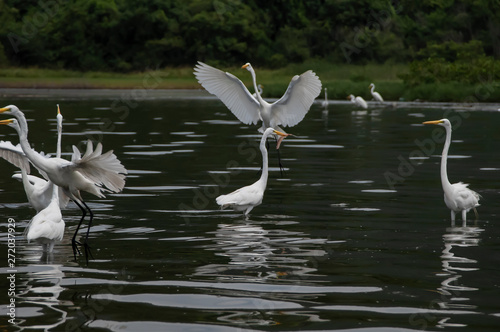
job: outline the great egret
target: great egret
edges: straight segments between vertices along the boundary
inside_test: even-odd
[[[365,109],[369,108],[366,102],[363,98],[359,96],[355,97],[354,95],[350,94],[348,97],[348,99],[357,106],[361,107]]]
[[[369,87],[371,89],[371,93],[374,99],[378,102],[383,103],[384,101],[382,97],[379,93],[374,91],[375,87],[374,83],[371,83]]]
[[[310,70],[300,75],[295,75],[292,79],[284,95],[278,100],[271,104],[262,99],[258,91],[255,72],[249,62],[241,67],[247,69],[251,73],[256,94],[255,99],[241,81],[237,77],[230,73],[222,71],[199,61],[195,67],[194,73],[200,84],[209,92],[217,96],[231,111],[239,120],[245,124],[256,124],[260,119],[262,122],[262,127],[258,130],[263,133],[269,126],[283,133],[285,131],[278,126],[294,126],[302,120],[321,91],[321,82],[314,72]]]
[[[262,136],[260,143],[260,150],[262,154],[262,173],[260,179],[251,185],[243,187],[231,193],[225,195],[221,195],[216,198],[217,204],[221,206],[222,209],[229,207],[237,211],[244,211],[245,216],[256,206],[261,205],[263,197],[267,184],[268,174],[268,159],[267,150],[265,144],[268,136],[274,133],[275,134],[281,136],[278,142],[277,149],[283,138],[290,135],[285,133],[280,132],[272,128],[267,128]]]
[[[0,141],[0,156],[14,165],[20,168],[21,174],[17,173],[11,177],[22,182],[28,200],[31,206],[38,212],[46,208],[52,200],[53,193],[52,192],[54,188],[52,182],[46,180],[29,174],[30,170],[30,166],[29,161],[19,144],[15,146],[10,142],[6,141]],[[56,153],[60,155],[61,149],[62,121],[62,116],[58,105],[57,125],[58,137]],[[59,205],[61,208],[65,208],[69,201],[69,197],[63,193],[62,189],[58,188]]]
[[[16,106],[11,105],[0,109],[0,113],[12,114],[16,119],[1,120],[0,124],[8,125],[14,128],[18,133],[21,146],[26,156],[34,166],[47,175],[52,182],[62,188],[64,192],[81,210],[83,214],[72,239],[72,245],[75,258],[78,250],[77,243],[84,245],[86,261],[91,250],[88,244],[88,237],[94,214],[81,197],[80,191],[85,191],[100,197],[105,197],[104,191],[119,192],[123,189],[127,172],[112,150],[102,154],[102,144],[99,143],[94,151],[92,142],[88,139],[86,153],[81,157],[80,151],[73,145],[73,152],[72,161],[59,158],[45,158],[30,148],[28,140],[28,128],[25,116]],[[85,241],[81,243],[76,241],[76,236],[88,210],[90,216]]]
[[[30,222],[26,231],[27,242],[34,241],[42,245],[44,251],[52,253],[55,241],[61,241],[64,234],[65,223],[62,217],[59,201],[59,187],[51,182],[49,181],[49,185],[52,186],[52,195],[50,203],[46,208],[36,214]],[[62,122],[63,118],[58,104],[57,104],[58,113],[56,117],[57,121],[57,127],[58,135],[56,153],[56,158],[61,158],[61,148]]]
[[[257,89],[258,87],[258,92],[261,96],[263,92],[263,86],[260,84],[258,84]],[[255,98],[257,98],[257,92],[256,92],[251,95]]]
[[[329,107],[328,106],[327,92],[327,88],[326,87],[324,88],[325,98],[323,102],[322,101],[322,106],[325,108]]]
[[[462,220],[465,227],[466,215],[469,210],[473,209],[477,218],[477,212],[476,208],[479,204],[480,195],[476,192],[468,188],[468,185],[461,182],[451,184],[448,179],[447,170],[447,162],[448,152],[451,142],[451,137],[452,129],[450,121],[447,119],[443,119],[439,120],[422,122],[425,124],[435,124],[444,127],[446,131],[446,138],[441,159],[441,180],[444,193],[444,200],[446,205],[451,211],[451,220],[453,224],[455,221],[455,215],[458,211],[462,213]]]

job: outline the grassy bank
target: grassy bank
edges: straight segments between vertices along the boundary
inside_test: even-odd
[[[368,86],[372,82],[376,84],[376,89],[387,100],[411,100],[468,102],[476,100],[482,102],[500,102],[500,82],[481,83],[474,85],[462,84],[458,82],[425,84],[412,87],[406,86],[399,76],[407,71],[407,66],[400,64],[337,65],[328,63],[324,61],[309,61],[302,64],[291,64],[284,68],[276,69],[256,68],[258,82],[264,85],[263,97],[280,97],[286,89],[293,75],[302,73],[307,70],[312,69],[318,74],[324,87],[328,88],[328,96],[330,100],[340,99],[345,100],[348,94],[359,95],[370,101],[371,97]],[[55,70],[35,68],[6,68],[0,69],[0,88],[39,88],[120,89],[148,88],[161,89],[199,89],[200,85],[195,80],[192,67],[166,68],[124,74],[103,72],[81,72],[65,70]],[[250,73],[239,67],[221,68],[237,76],[253,91]],[[319,98],[324,96],[323,91]]]

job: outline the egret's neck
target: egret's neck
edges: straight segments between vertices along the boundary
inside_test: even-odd
[[[30,145],[28,141],[28,128],[26,120],[22,113],[19,115],[15,114],[17,121],[18,119],[19,126],[16,126],[15,129],[18,133],[21,147],[23,151],[29,160],[37,167],[43,170],[45,170],[44,164],[45,158],[34,152]]]
[[[256,81],[256,75],[252,67],[249,68],[251,68],[250,72],[251,72],[254,88],[257,98],[257,99],[261,105],[263,102],[263,100],[258,89],[258,87]]]
[[[447,164],[448,152],[451,142],[451,128],[447,127],[445,127],[446,131],[446,139],[442,154],[441,163],[441,178],[443,189],[446,191],[447,188],[451,187],[451,185],[448,179],[447,172]]]
[[[375,93],[374,92],[375,87],[376,86],[372,85],[371,90],[371,94]]]
[[[57,145],[56,156],[57,158],[61,158],[61,135],[62,135],[61,131],[58,131]]]
[[[266,185],[267,184],[268,174],[268,155],[266,147],[266,143],[268,135],[263,135],[262,140],[261,138],[260,148],[262,155],[262,163],[263,161],[262,168],[262,173],[259,181],[263,181]]]

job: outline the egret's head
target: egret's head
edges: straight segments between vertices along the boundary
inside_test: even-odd
[[[12,114],[19,111],[18,107],[14,105],[10,105],[2,108],[0,108],[0,113]]]
[[[251,64],[249,63],[244,64],[241,68],[243,68],[241,69],[245,68],[250,71],[251,67]]]
[[[8,119],[4,120],[0,120],[0,125],[6,125],[15,128],[19,128],[19,125],[17,119]]]
[[[433,124],[451,128],[451,124],[449,120],[445,118],[444,119],[429,121],[423,122],[423,124]]]
[[[375,86],[372,82],[369,86],[369,88],[375,87]]]
[[[57,128],[58,132],[61,132],[62,130],[62,125],[63,117],[60,111],[60,108],[58,103],[57,105],[57,112],[58,112],[56,117],[57,121]]]
[[[348,101],[349,100],[353,100],[354,99],[354,95],[350,94],[351,95],[347,96]]]

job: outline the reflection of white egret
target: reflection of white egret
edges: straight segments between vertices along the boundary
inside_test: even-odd
[[[479,206],[478,202],[480,198],[480,195],[474,191],[468,188],[468,185],[461,182],[451,184],[448,179],[447,170],[447,162],[448,152],[451,142],[451,135],[452,129],[450,121],[447,119],[442,119],[440,120],[423,122],[423,124],[435,124],[444,127],[446,131],[446,139],[442,154],[441,163],[441,180],[444,193],[444,200],[446,205],[451,211],[451,220],[453,224],[455,221],[455,215],[458,211],[462,213],[462,220],[465,227],[466,215],[469,210],[473,209],[477,217],[476,207]]]
[[[379,93],[374,91],[375,90],[375,86],[374,83],[371,83],[369,87],[371,89],[371,93],[374,99],[378,102],[383,103],[384,101],[382,97]]]
[[[278,126],[294,126],[302,120],[308,111],[315,99],[321,93],[321,82],[314,72],[310,70],[301,75],[297,75],[293,77],[284,95],[274,103],[270,104],[265,101],[258,92],[255,73],[250,63],[245,64],[242,68],[246,68],[251,73],[256,94],[255,99],[241,81],[235,76],[230,73],[221,71],[202,62],[198,62],[194,71],[196,77],[202,86],[209,92],[217,96],[231,111],[239,120],[245,124],[256,124],[260,119],[262,122],[262,127],[258,130],[262,132],[267,128],[271,127],[281,132],[285,131]]]
[[[103,154],[101,142],[97,144],[95,151],[90,140],[87,143],[87,149],[85,154],[81,158],[80,151],[74,146],[73,151],[72,161],[59,158],[46,158],[31,149],[28,139],[28,128],[25,116],[16,106],[12,105],[0,109],[0,113],[12,114],[17,119],[12,119],[0,121],[0,124],[8,125],[14,128],[18,133],[21,146],[26,156],[40,171],[44,172],[53,183],[63,188],[65,194],[73,200],[81,210],[83,214],[72,239],[72,245],[75,258],[78,250],[76,236],[88,210],[90,217],[85,239],[83,244],[87,261],[90,253],[90,248],[88,244],[88,237],[93,217],[93,213],[81,197],[80,191],[85,191],[100,197],[105,197],[103,191],[119,192],[123,189],[127,172],[121,163],[113,153],[113,151],[109,151]],[[103,188],[103,184],[107,189]]]
[[[349,100],[357,106],[366,109],[368,108],[368,106],[366,102],[363,98],[359,96],[355,97],[354,95],[350,94],[348,97]]]
[[[221,195],[216,198],[216,202],[220,205],[222,209],[229,207],[237,211],[244,211],[244,215],[248,215],[251,210],[262,203],[263,196],[267,185],[268,173],[268,159],[267,150],[265,144],[268,136],[274,133],[281,136],[278,142],[277,149],[283,137],[290,135],[275,130],[272,128],[267,128],[262,136],[260,147],[263,159],[262,172],[260,179],[251,185],[243,187],[229,194]]]

